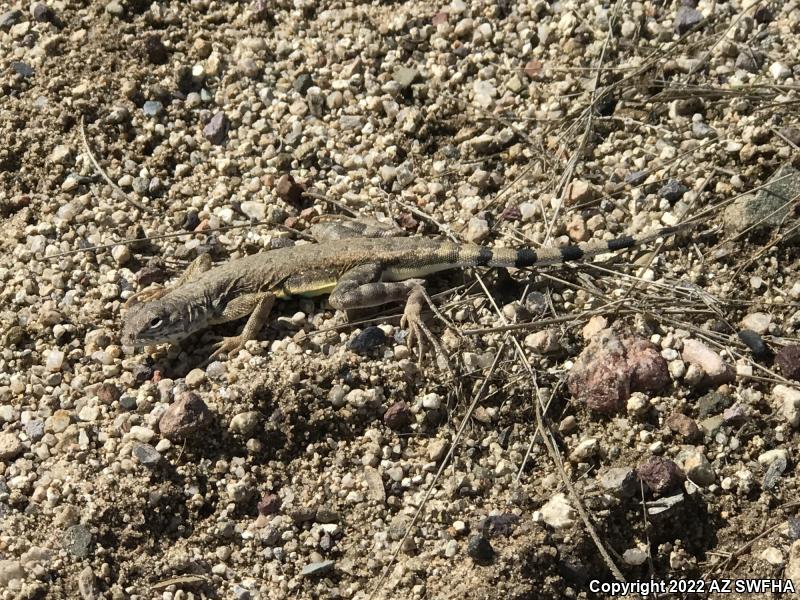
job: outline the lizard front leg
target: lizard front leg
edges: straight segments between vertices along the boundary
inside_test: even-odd
[[[233,299],[225,307],[219,317],[213,319],[212,324],[227,322],[241,318],[249,314],[249,317],[241,333],[237,336],[225,337],[215,345],[215,350],[210,357],[212,359],[226,353],[230,356],[242,348],[248,340],[255,339],[265,323],[270,313],[276,298],[272,292],[265,292],[244,295]]]

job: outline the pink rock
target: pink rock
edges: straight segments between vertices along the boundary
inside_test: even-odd
[[[656,391],[664,388],[670,381],[667,363],[654,344],[644,339],[627,338],[622,340],[626,351],[628,363],[632,371],[631,384],[632,391]]]
[[[384,421],[388,427],[394,430],[402,430],[412,423],[413,419],[413,416],[408,405],[403,401],[398,401],[386,410],[384,414]]]
[[[686,362],[696,365],[701,368],[711,382],[716,385],[732,382],[735,378],[735,373],[731,366],[725,363],[719,354],[711,349],[702,342],[694,339],[685,339],[683,345],[682,359]]]
[[[159,420],[159,431],[165,437],[172,440],[186,438],[208,424],[212,415],[208,408],[200,396],[193,392],[184,392],[179,399],[170,405]]]
[[[682,436],[685,440],[690,442],[699,440],[702,436],[700,430],[695,421],[686,415],[680,413],[676,413],[667,418],[665,423],[668,428]]]
[[[432,21],[432,25],[437,26],[446,23],[448,20],[449,14],[445,11],[439,11],[433,16]]]
[[[636,470],[638,476],[648,487],[654,494],[662,494],[670,491],[680,486],[685,478],[685,475],[677,464],[671,460],[657,456],[653,456],[640,465]]]
[[[624,407],[632,391],[653,391],[663,388],[670,380],[666,363],[655,346],[646,340],[618,334],[609,327],[597,333],[578,358],[568,378],[568,387],[573,396],[580,400],[585,401],[591,410],[608,414],[615,413]]]

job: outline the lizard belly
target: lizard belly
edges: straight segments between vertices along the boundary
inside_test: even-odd
[[[337,286],[337,280],[335,277],[313,277],[299,278],[288,282],[284,287],[284,297],[298,296],[305,297],[313,297],[328,294]]]

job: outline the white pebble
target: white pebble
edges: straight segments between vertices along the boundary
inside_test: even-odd
[[[112,250],[112,256],[117,264],[121,266],[127,264],[131,257],[130,251],[127,245],[116,245]]]
[[[775,62],[770,66],[769,70],[774,79],[778,80],[782,80],[787,78],[792,75],[792,71],[785,65],[779,62]]]
[[[421,399],[421,403],[423,407],[428,410],[438,410],[441,406],[441,399],[439,395],[435,393],[431,393],[424,395]]]
[[[56,372],[60,371],[63,365],[65,354],[63,351],[57,350],[52,350],[47,354],[46,365],[46,369],[51,372]]]

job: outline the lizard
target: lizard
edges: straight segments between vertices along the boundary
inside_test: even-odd
[[[552,265],[587,259],[601,254],[637,247],[661,237],[667,237],[685,229],[687,224],[658,229],[651,233],[557,247],[511,249],[459,243],[437,238],[415,237],[393,237],[385,230],[372,228],[355,220],[350,228],[335,224],[320,228],[315,235],[320,243],[300,244],[245,256],[214,267],[208,254],[202,254],[193,261],[172,287],[142,290],[127,300],[127,310],[120,338],[123,346],[135,348],[169,342],[175,343],[207,327],[248,317],[240,335],[225,337],[216,344],[210,359],[226,353],[231,356],[249,340],[255,339],[267,320],[276,300],[299,296],[310,297],[328,294],[330,307],[343,310],[372,307],[398,301],[406,301],[400,325],[408,330],[406,343],[411,348],[416,340],[419,359],[422,355],[424,338],[441,352],[441,347],[420,316],[426,303],[436,311],[424,287],[424,277],[441,271],[474,267],[517,268]],[[355,235],[370,235],[374,237],[351,237]]]

